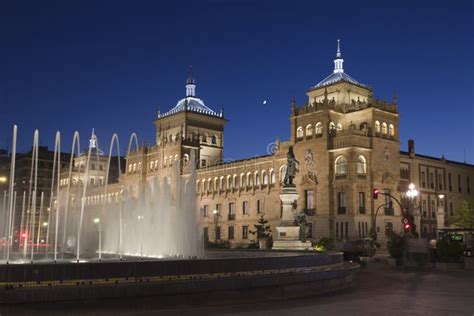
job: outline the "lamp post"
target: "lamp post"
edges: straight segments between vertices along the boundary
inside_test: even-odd
[[[219,212],[220,211],[216,209],[214,210],[213,211],[215,227],[215,244],[217,244],[217,235],[218,221],[220,216]]]
[[[417,189],[416,188],[414,183],[410,183],[408,189],[408,191],[406,193],[407,197],[410,199],[410,203],[412,210],[409,211],[407,215],[409,216],[407,217],[412,217],[415,222],[415,218],[413,214],[410,213],[414,213],[416,198],[417,197],[419,193]],[[416,220],[416,223],[411,223],[413,224],[412,229],[412,233],[416,233],[416,225],[419,222],[420,221]],[[410,218],[407,219],[410,221]],[[414,215],[418,215],[420,214],[416,214]]]
[[[102,252],[101,241],[101,225],[100,218],[95,218],[94,221],[94,223],[98,225],[99,239],[99,246],[98,250],[99,260],[100,262],[102,255],[101,257]]]

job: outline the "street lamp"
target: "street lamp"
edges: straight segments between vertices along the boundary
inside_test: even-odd
[[[93,221],[94,223],[98,225],[99,237],[99,250],[98,248],[99,256],[99,262],[101,259],[102,248],[101,245],[101,225],[100,218],[95,218]]]
[[[215,226],[215,244],[217,244],[217,237],[218,221],[220,216],[219,211],[220,210],[217,209],[213,210],[213,211]]]
[[[6,176],[0,176],[0,183],[7,183],[8,179]]]
[[[408,187],[408,191],[406,193],[407,197],[410,199],[411,203],[410,203],[412,210],[412,212],[409,211],[407,215],[408,219],[409,223],[411,218],[415,219],[414,218],[412,214],[413,210],[415,207],[416,197],[417,197],[419,193],[417,189],[416,188],[414,183],[410,183]],[[412,222],[412,228],[411,226],[412,232],[412,233],[416,233],[416,224]]]

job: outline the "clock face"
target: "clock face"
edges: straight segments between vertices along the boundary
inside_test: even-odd
[[[385,161],[389,161],[391,157],[390,158],[390,154],[387,147],[386,146],[384,153],[384,157]]]

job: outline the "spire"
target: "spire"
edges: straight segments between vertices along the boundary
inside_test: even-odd
[[[96,141],[96,137],[95,132],[93,127],[91,137],[89,141],[89,147],[93,149],[97,147]]]
[[[340,47],[340,41],[341,40],[337,39],[337,49],[336,58],[334,61],[335,66],[334,71],[334,73],[342,73],[344,72],[343,67],[343,61],[341,52]]]
[[[186,83],[186,96],[189,97],[194,97],[195,95],[195,87],[196,89],[195,81],[193,75],[192,66],[190,66],[189,73]]]

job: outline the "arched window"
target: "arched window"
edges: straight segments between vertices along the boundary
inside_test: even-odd
[[[200,182],[198,179],[196,182],[196,192],[199,193],[200,193],[201,189]]]
[[[392,124],[390,124],[389,127],[389,136],[394,136],[395,133],[394,129],[394,125]]]
[[[261,184],[260,180],[260,176],[259,172],[255,172],[255,182],[254,182],[256,186],[259,186]]]
[[[282,165],[280,168],[279,173],[280,178],[279,179],[280,183],[283,183],[284,178],[286,173],[287,167],[286,165]]]
[[[339,122],[337,125],[337,130],[340,131],[343,129],[342,126],[341,122],[340,124]]]
[[[244,188],[246,185],[245,175],[246,174],[242,173],[240,175],[240,182],[239,187]]]
[[[268,174],[264,171],[262,171],[263,185],[268,185],[269,183]]]
[[[203,135],[201,141],[203,143],[207,143],[207,135]]]
[[[321,122],[318,122],[315,126],[315,134],[318,135],[322,135],[323,131],[323,126]]]
[[[183,159],[185,167],[186,166],[188,165],[189,161],[189,156],[188,154],[184,154]]]
[[[215,145],[216,143],[217,145],[217,138],[214,134],[211,139],[211,143]]]
[[[336,128],[335,123],[331,122],[329,124],[329,129],[332,130]]]
[[[129,164],[129,168],[128,169],[130,170],[128,170],[130,174],[132,172],[133,164]]]
[[[347,161],[345,157],[341,156],[340,156],[335,159],[336,170],[336,175],[346,175],[347,173]]]
[[[219,182],[219,186],[220,190],[225,190],[225,183],[224,178],[225,177],[221,176]]]
[[[275,173],[273,169],[271,169],[270,172],[270,182],[271,184],[275,184]]]
[[[313,135],[313,128],[311,124],[308,124],[306,127],[306,136],[309,137]]]
[[[233,186],[232,182],[231,181],[231,177],[229,174],[226,179],[226,185],[227,189],[231,189]]]
[[[167,157],[165,157],[164,160],[163,166],[166,167],[167,165]]]
[[[298,139],[303,138],[304,134],[303,132],[303,128],[302,127],[298,127],[297,130],[297,137]]]
[[[235,188],[237,188],[238,184],[237,183],[237,175],[235,174],[233,175],[232,184],[233,182],[232,186]]]
[[[136,171],[137,164],[135,162],[133,165],[133,171]]]
[[[358,158],[357,163],[357,174],[366,174],[366,158],[364,156],[360,155]]]
[[[246,186],[251,186],[253,183],[252,178],[250,173],[247,173],[246,180]]]
[[[380,133],[380,123],[379,121],[375,121],[375,131],[376,133]]]
[[[219,187],[218,184],[218,178],[216,177],[215,176],[214,181],[213,191],[217,191]]]
[[[95,165],[94,162],[91,166],[91,170],[95,170]]]
[[[154,168],[154,161],[151,161],[150,164],[150,170],[153,170]]]
[[[387,125],[384,121],[382,124],[382,134],[387,134]]]

